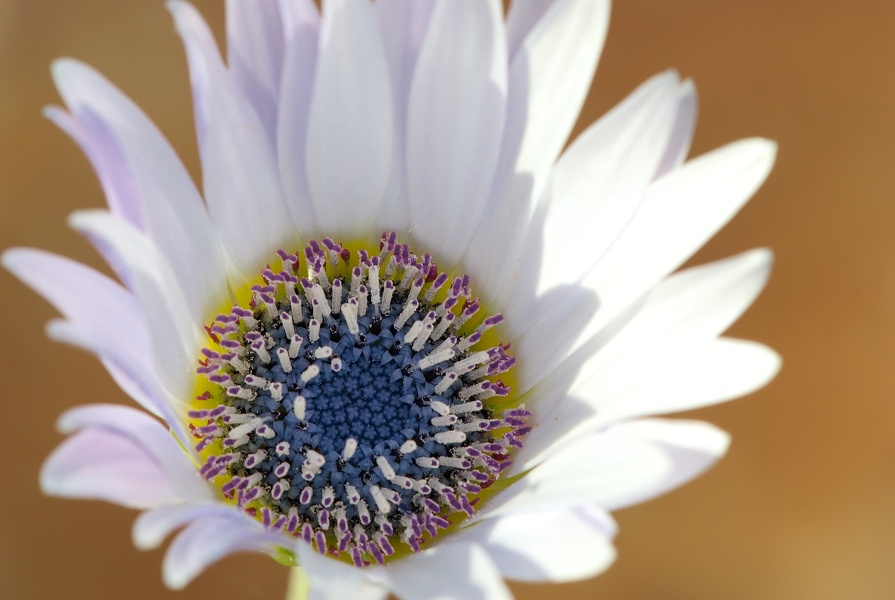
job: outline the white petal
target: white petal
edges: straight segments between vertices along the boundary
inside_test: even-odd
[[[190,458],[164,426],[141,411],[125,406],[97,404],[79,406],[64,413],[57,423],[57,428],[65,434],[81,429],[102,430],[120,435],[132,441],[164,474],[178,497],[183,500],[198,501],[210,499],[212,494],[207,484],[202,480]]]
[[[620,238],[586,279],[585,284],[593,288],[604,303],[600,317],[589,329],[596,330],[621,308],[640,296],[687,259],[729,220],[751,196],[766,178],[774,161],[776,145],[766,140],[750,139],[734,143],[690,161],[680,168],[654,182],[650,187],[641,207]]]
[[[156,548],[175,530],[197,520],[212,517],[238,517],[231,514],[241,512],[235,506],[222,503],[215,502],[211,503],[194,503],[160,507],[141,513],[135,521],[132,532],[133,543],[139,550],[147,550]]]
[[[45,494],[65,497],[103,500],[132,508],[148,508],[179,502],[180,498],[161,468],[143,448],[135,444],[133,440],[123,434],[103,429],[87,429],[64,440],[52,453],[42,467],[40,474],[41,489]]]
[[[666,421],[655,419],[632,421],[616,425],[604,431],[581,437],[559,448],[524,477],[492,500],[482,511],[483,517],[593,503],[608,511],[639,503],[671,490],[700,474],[724,454],[729,443],[729,436],[711,425],[693,421]]]
[[[495,201],[489,203],[468,250],[469,256],[485,255],[481,271],[477,274],[487,292],[493,293],[500,288],[509,271],[509,265],[518,253],[528,226],[532,203],[541,196],[554,163],[571,131],[586,96],[605,37],[608,21],[609,3],[604,1],[580,0],[562,0],[552,4],[527,34],[520,48],[511,57],[506,121],[501,153],[491,194]],[[514,14],[519,15],[516,3],[511,11],[508,27],[513,34]]]
[[[524,400],[535,411],[538,424],[528,437],[525,448],[517,454],[511,473],[519,473],[537,464],[549,447],[575,437],[609,419],[686,409],[728,399],[753,391],[771,379],[779,368],[779,357],[763,347],[733,348],[734,342],[725,342],[718,355],[700,358],[708,353],[714,339],[748,308],[767,281],[773,255],[768,250],[753,250],[732,258],[685,270],[662,282],[643,303],[633,304],[568,357],[565,352],[575,337],[566,334],[566,344],[545,345],[545,340],[557,337],[537,335],[537,327],[528,332],[525,341],[515,345],[519,358],[519,391],[527,392],[531,386],[536,386]],[[629,391],[641,401],[617,402],[609,411],[594,401],[614,402],[615,398],[606,390],[622,388],[636,378],[641,384]],[[726,376],[723,382],[707,383],[705,374],[712,371],[708,368],[699,373],[699,360],[707,360]],[[677,384],[681,392],[647,398],[653,381],[657,386]],[[550,313],[575,315],[573,306]],[[752,358],[737,372],[737,360]],[[643,379],[643,372],[656,373],[656,378]],[[557,331],[562,331],[563,320],[557,319]],[[561,294],[556,304],[549,307],[563,306]],[[588,391],[590,386],[599,386],[599,391]],[[590,399],[591,409],[582,398]]]
[[[285,545],[289,541],[281,534],[277,534],[266,531],[261,524],[243,513],[232,511],[233,515],[228,517],[207,517],[194,522],[180,533],[171,544],[166,554],[163,565],[163,578],[166,585],[173,589],[182,589],[209,565],[230,554],[243,551],[271,552],[277,545]]]
[[[634,417],[695,409],[746,395],[766,385],[779,371],[781,360],[777,354],[763,345],[741,340],[721,339],[688,345],[674,344],[661,346],[657,348],[644,348],[606,364],[580,385],[572,390],[575,396],[583,399],[596,409],[597,416],[593,425],[598,426]]]
[[[720,335],[751,305],[767,283],[773,261],[773,255],[768,249],[756,249],[725,259],[679,272],[660,283],[648,298],[642,310],[600,350],[589,368],[593,368],[619,354],[644,345],[670,344],[677,340],[710,339]]]
[[[387,565],[391,586],[397,596],[404,600],[451,600],[459,598],[466,600],[511,600],[511,595],[500,575],[498,568],[482,547],[476,544],[460,543],[444,543]]]
[[[378,225],[381,230],[407,231],[410,225],[407,201],[405,151],[407,124],[407,111],[412,77],[434,6],[434,0],[378,0],[373,3],[381,30],[391,77],[393,102],[395,107],[395,129],[392,167],[384,198],[378,217]]]
[[[142,234],[127,223],[102,210],[73,212],[69,220],[72,227],[106,249],[109,254],[116,256],[118,261],[126,265],[134,280],[134,291],[140,302],[150,333],[152,350],[158,375],[162,384],[171,395],[182,398],[191,391],[194,376],[192,370],[200,342],[198,327],[191,320],[180,288],[155,246]]]
[[[511,59],[515,54],[531,30],[539,22],[554,3],[554,0],[516,0],[510,4],[506,20],[508,54]]]
[[[264,126],[270,140],[275,140],[277,109],[285,46],[282,21],[278,2],[269,0],[226,0],[227,54],[228,67],[236,86],[252,105]]]
[[[244,274],[253,272],[270,259],[272,250],[283,244],[290,231],[291,219],[287,209],[280,184],[276,157],[263,125],[250,103],[242,96],[222,63],[213,36],[197,11],[188,3],[171,1],[168,5],[184,43],[190,68],[199,145],[202,162],[205,197],[213,220],[220,234],[223,245],[236,267]]]
[[[696,90],[692,80],[686,79],[679,90],[678,109],[676,121],[664,156],[657,171],[657,177],[666,174],[679,167],[685,160],[689,151],[694,132],[698,107],[698,102]]]
[[[367,575],[366,570],[360,570],[348,564],[332,558],[320,555],[304,542],[299,542],[295,545],[298,561],[303,570],[302,576],[307,577],[310,581],[310,591],[307,600],[340,600],[344,599],[361,600],[382,600],[387,596],[388,592],[387,588],[371,580]]]
[[[312,199],[321,229],[329,235],[366,235],[376,227],[376,218],[388,180],[392,159],[394,124],[392,93],[383,43],[372,3],[349,0],[328,0],[324,5],[318,61],[310,110],[307,138],[307,173]]]
[[[78,119],[57,106],[44,108],[44,115],[73,139],[88,158],[99,180],[110,211],[117,216],[130,222],[139,229],[145,229],[142,198],[127,164],[123,151],[114,136],[102,122],[91,113],[84,114]]]
[[[647,187],[654,177],[669,141],[677,114],[679,81],[676,72],[667,72],[650,79],[619,105],[581,134],[563,154],[554,169],[552,197],[544,227],[543,269],[540,284],[541,291],[559,284],[576,281],[600,258],[617,238],[636,211]]]
[[[99,173],[111,172],[104,187],[107,192],[116,189],[109,199],[114,211],[145,230],[167,259],[186,294],[191,314],[200,319],[211,297],[216,300],[225,286],[223,257],[219,240],[201,198],[184,166],[160,132],[137,106],[97,72],[83,63],[66,59],[53,63],[53,75],[60,92],[72,113],[71,120],[52,110],[47,115],[67,131],[73,128],[80,132],[75,139],[85,138],[82,145]],[[115,209],[125,202],[133,204],[127,211]],[[136,219],[132,213],[139,213],[140,219]]]
[[[38,250],[26,249],[10,249],[2,255],[3,265],[57,308],[69,320],[52,323],[48,331],[52,338],[70,343],[94,353],[101,358],[116,380],[126,377],[134,381],[135,385],[123,386],[130,395],[148,410],[156,414],[164,412],[163,402],[154,388],[155,375],[149,350],[149,335],[135,297],[118,284],[99,272],[69,259]]]
[[[503,132],[507,86],[506,49],[500,4],[495,0],[476,2],[441,1],[436,4],[418,60],[411,86],[408,110],[407,137],[407,182],[413,235],[427,244],[428,248],[448,266],[458,261],[472,236],[488,199]]]
[[[289,209],[298,230],[302,234],[308,237],[317,227],[317,222],[310,196],[305,165],[308,121],[317,57],[320,17],[316,7],[308,0],[281,0],[280,5],[283,15],[286,44],[279,109],[277,135],[277,144],[280,174]]]
[[[578,506],[565,509],[516,514],[484,520],[467,529],[468,537],[464,538],[481,544],[506,578],[519,581],[540,582],[568,582],[596,576],[607,569],[614,561],[616,553],[611,541],[614,531],[614,524],[610,516],[601,510],[590,506]]]

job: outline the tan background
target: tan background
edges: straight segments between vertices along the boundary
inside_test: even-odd
[[[696,257],[700,263],[764,244],[773,247],[779,257],[769,288],[731,333],[770,344],[785,357],[784,371],[772,385],[749,398],[696,413],[732,432],[734,443],[727,459],[697,483],[656,501],[620,512],[619,560],[609,573],[592,581],[558,587],[513,586],[520,598],[681,599],[889,599],[895,597],[895,391],[890,364],[895,363],[895,132],[895,2],[823,0],[625,0],[616,5],[606,49],[581,124],[589,123],[651,74],[673,65],[697,82],[702,104],[694,152],[700,153],[744,136],[761,135],[779,140],[781,149],[774,173],[754,201]],[[41,328],[54,311],[5,273],[0,273],[3,324],[0,516],[0,598],[281,598],[287,571],[261,555],[229,558],[203,574],[185,593],[167,592],[160,583],[161,552],[140,553],[130,545],[131,511],[99,503],[44,499],[37,488],[38,466],[59,439],[51,424],[66,407],[89,401],[126,401],[94,360],[84,353],[47,342]],[[51,59],[68,54],[94,64],[144,107],[197,173],[187,76],[179,42],[160,1],[80,0],[0,0],[0,246],[29,244],[99,264],[89,247],[65,227],[65,215],[76,208],[101,206],[102,199],[90,167],[71,142],[40,116],[41,106],[58,101],[47,72]],[[222,5],[212,0],[197,3],[218,32],[222,32]]]

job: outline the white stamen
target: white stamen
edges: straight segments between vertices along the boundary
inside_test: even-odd
[[[435,458],[431,457],[419,457],[415,459],[415,464],[423,468],[438,468],[438,462]]]
[[[301,375],[301,379],[303,383],[306,383],[318,375],[321,369],[315,364],[311,364],[305,369]]]
[[[261,361],[265,364],[270,364],[272,361],[272,357],[267,351],[265,347],[264,341],[259,339],[251,344],[251,348],[257,355]]]
[[[324,291],[319,284],[315,284],[312,289],[313,294],[315,299],[319,302],[323,314],[329,315],[332,311],[331,307],[327,299]]]
[[[365,316],[367,311],[367,305],[368,301],[367,294],[367,289],[365,285],[360,285],[358,289],[357,297],[357,313],[361,316]]]
[[[270,383],[270,381],[262,377],[250,374],[246,375],[244,380],[246,384],[256,387],[260,389],[265,389]]]
[[[320,322],[317,318],[310,320],[309,329],[309,338],[311,343],[315,343],[319,340]]]
[[[330,508],[334,502],[335,498],[334,490],[331,486],[327,486],[323,489],[321,503],[324,508]]]
[[[253,399],[257,395],[253,391],[246,388],[242,388],[238,386],[231,386],[227,388],[227,395],[232,397],[236,397],[245,399],[249,400]]]
[[[402,311],[394,324],[394,328],[398,330],[402,329],[411,316],[415,313],[419,301],[413,300],[406,303]]]
[[[278,382],[274,382],[269,385],[269,390],[273,399],[278,401],[282,400],[283,396],[283,385]]]
[[[446,370],[447,373],[453,373],[464,374],[476,365],[485,362],[489,359],[488,353],[484,351],[480,351],[472,354],[463,360],[456,362],[453,366]]]
[[[248,366],[241,360],[235,356],[229,360],[229,364],[235,368],[239,372],[244,374],[248,371]]]
[[[374,500],[379,511],[384,514],[389,514],[393,506],[388,501],[380,488],[375,485],[369,486],[370,493]]]
[[[356,300],[353,298],[342,305],[342,310],[346,324],[347,324],[349,331],[352,335],[357,335],[359,332],[359,328],[357,318]]]
[[[258,417],[248,422],[231,429],[227,436],[231,439],[236,439],[251,432],[264,423],[265,419]]]
[[[285,441],[281,441],[283,442],[278,443],[275,449],[276,454],[279,456],[287,456],[291,448],[289,442]]]
[[[414,480],[403,476],[396,475],[391,479],[391,483],[400,487],[404,489],[410,490],[414,488]]]
[[[375,306],[379,305],[380,299],[379,276],[379,266],[377,262],[368,269],[368,284],[371,294],[371,304]]]
[[[343,366],[343,363],[340,357],[334,357],[330,362],[330,367],[333,372],[340,372]]]
[[[404,343],[412,343],[421,332],[424,326],[422,321],[418,321],[413,324],[404,337]]]
[[[394,291],[394,283],[390,280],[386,280],[383,289],[382,297],[379,305],[382,313],[386,315],[390,314],[391,308],[391,301]]]
[[[431,401],[429,406],[437,413],[441,416],[445,416],[450,415],[451,411],[450,407],[446,404],[442,402],[437,400]]]
[[[455,317],[454,313],[448,313],[442,317],[441,320],[433,332],[433,337],[437,339],[441,338],[446,332],[450,326]]]
[[[412,347],[413,351],[417,352],[421,350],[430,337],[433,331],[433,325],[429,323],[422,322],[422,330],[420,334],[414,341]]]
[[[467,386],[461,389],[458,393],[458,398],[463,400],[484,392],[488,390],[493,385],[491,381],[486,380],[471,386]]]
[[[305,420],[306,406],[306,401],[304,397],[300,395],[296,395],[293,401],[293,411],[296,417],[301,421]]]
[[[358,443],[356,439],[350,437],[346,439],[343,450],[341,456],[342,460],[348,462],[354,454],[358,446]]]
[[[445,416],[434,417],[429,421],[432,425],[437,427],[448,426],[452,425],[457,422],[458,419],[456,415],[449,415]]]
[[[291,336],[289,349],[288,350],[289,357],[293,359],[297,357],[300,351],[301,346],[303,342],[303,338],[296,334],[296,335]]]
[[[288,352],[285,348],[277,348],[277,354],[279,363],[285,373],[291,373],[293,369],[291,361]]]
[[[342,301],[341,303],[342,295],[342,283],[341,279],[335,279],[332,283],[331,298],[331,302],[333,309],[333,314],[338,315],[340,312]]]
[[[454,414],[461,414],[478,411],[482,409],[483,405],[481,401],[476,400],[460,404],[452,405],[450,408],[450,412]]]
[[[466,459],[454,457],[439,457],[438,460],[440,466],[446,467],[450,467],[462,469],[468,469],[472,466],[470,462]]]
[[[391,480],[395,478],[396,474],[395,470],[384,456],[379,456],[376,460],[377,465],[378,465],[382,472],[383,476],[387,480]]]
[[[406,441],[405,441],[399,449],[399,453],[403,455],[409,454],[416,450],[418,447],[417,443],[411,439]]]
[[[435,394],[440,395],[444,393],[457,379],[458,377],[457,373],[446,373],[442,378],[436,386],[434,390]]]
[[[262,449],[253,453],[246,457],[245,462],[245,467],[248,469],[252,468],[264,461],[268,456],[267,452]]]
[[[302,322],[304,318],[302,304],[300,296],[296,294],[292,294],[290,297],[290,304],[293,322],[297,324]]]
[[[314,355],[317,359],[325,359],[330,357],[333,353],[332,347],[328,346],[321,346],[315,350]]]
[[[454,429],[437,433],[434,436],[436,442],[443,444],[450,444],[461,443],[466,440],[466,434],[462,431]]]
[[[280,318],[282,325],[287,337],[291,337],[295,335],[295,331],[292,320],[292,316],[287,312],[283,311],[285,312],[280,313]]]
[[[265,439],[272,439],[277,435],[272,428],[263,424],[255,430],[255,434]]]
[[[353,505],[357,505],[361,498],[360,494],[356,488],[350,484],[346,484],[345,487],[346,497],[349,503]]]

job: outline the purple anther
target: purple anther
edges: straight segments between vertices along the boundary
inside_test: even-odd
[[[221,490],[224,494],[228,494],[237,488],[244,480],[244,479],[238,476],[234,476],[233,479],[222,486]]]
[[[302,540],[303,538],[305,542],[310,544],[313,538],[314,531],[312,526],[308,523],[304,523],[302,527],[301,534]]]
[[[218,384],[222,386],[232,383],[231,377],[227,374],[216,374],[214,375],[210,375],[208,378],[210,382]]]
[[[459,484],[459,487],[466,492],[470,494],[476,494],[481,493],[482,489],[479,485],[469,482],[464,482]]]
[[[430,536],[434,538],[437,534],[437,528],[435,523],[433,520],[436,516],[426,513],[423,518],[423,526],[426,531]]]
[[[284,516],[280,516],[273,524],[271,528],[272,530],[277,531],[282,530],[288,519]]]
[[[463,510],[467,515],[467,516],[471,517],[475,514],[475,510],[469,502],[468,498],[464,495],[461,495],[461,501],[463,506]]]
[[[279,478],[285,477],[289,470],[291,466],[289,463],[284,462],[277,466],[278,467],[274,470],[274,474]]]
[[[485,319],[482,324],[487,327],[493,327],[504,321],[504,317],[500,312],[494,315]]]
[[[269,527],[272,521],[272,514],[268,507],[263,507],[261,511],[262,517],[262,522],[265,527]]]
[[[219,365],[213,364],[212,365],[200,366],[196,368],[196,373],[200,375],[207,375],[210,373],[214,373],[220,369]]]
[[[206,418],[210,415],[210,411],[206,409],[199,410],[192,410],[188,411],[188,415],[190,418],[199,419]]]
[[[437,513],[440,509],[440,505],[435,501],[430,498],[422,498],[421,501],[427,510],[433,513]]]
[[[474,479],[482,483],[488,482],[491,478],[486,474],[480,471],[470,471],[470,476]]]
[[[382,521],[380,524],[380,530],[384,535],[389,536],[393,535],[394,531],[391,525],[388,521]]]
[[[526,421],[523,419],[516,417],[508,416],[503,419],[504,423],[509,426],[514,427],[521,427],[525,425]]]
[[[418,538],[422,536],[422,528],[417,515],[411,515],[410,519],[410,528],[413,534],[413,536]]]
[[[450,522],[448,520],[441,517],[437,515],[432,515],[430,518],[431,523],[437,527],[442,529],[446,529],[450,526]]]
[[[387,537],[383,535],[378,537],[377,541],[378,545],[382,548],[386,556],[390,556],[394,554],[394,550],[389,541]]]
[[[378,564],[384,564],[384,557],[379,547],[374,543],[369,544],[369,550]]]
[[[305,505],[310,504],[313,496],[313,489],[309,486],[303,489],[300,495],[299,499],[300,503]]]
[[[354,564],[357,568],[361,568],[365,566],[365,563],[362,558],[360,550],[356,547],[352,547],[350,551],[351,558]]]
[[[349,536],[345,536],[338,539],[337,547],[339,552],[346,552],[350,543],[351,539],[350,534]]]
[[[317,550],[319,554],[325,555],[327,550],[326,543],[326,539],[325,535],[322,531],[318,530],[315,534],[314,539]]]
[[[215,419],[220,416],[226,412],[228,407],[225,405],[219,405],[210,411],[209,418]]]
[[[300,521],[297,515],[292,515],[288,520],[286,527],[286,531],[291,534],[295,532],[299,525]]]

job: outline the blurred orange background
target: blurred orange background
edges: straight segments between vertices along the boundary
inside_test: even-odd
[[[895,597],[895,370],[895,161],[895,4],[884,0],[826,0],[627,0],[616,2],[606,48],[576,134],[652,74],[672,66],[697,82],[701,105],[693,155],[756,134],[778,140],[781,149],[773,175],[748,206],[691,262],[701,263],[758,246],[772,246],[778,257],[770,286],[730,334],[764,342],[784,355],[784,371],[769,387],[747,398],[685,415],[710,421],[733,433],[729,456],[697,482],[653,502],[619,512],[618,562],[606,575],[584,582],[559,586],[512,585],[518,597],[691,600],[742,599],[890,599]],[[4,418],[0,446],[5,475],[0,498],[0,597],[13,599],[178,598],[282,598],[288,571],[262,555],[230,557],[202,574],[185,592],[170,592],[160,583],[162,551],[142,553],[132,547],[129,530],[136,513],[103,503],[43,498],[36,477],[42,460],[61,439],[52,426],[62,410],[83,402],[127,402],[93,357],[46,341],[42,325],[56,314],[47,304],[2,271],[2,353]],[[105,203],[92,171],[76,147],[39,114],[42,106],[59,102],[47,70],[54,57],[73,56],[94,65],[141,105],[167,135],[195,175],[199,173],[186,69],[179,40],[161,1],[60,0],[0,0],[0,246],[28,245],[48,249],[99,266],[95,253],[64,224],[68,212]],[[220,36],[223,30],[223,2],[204,0],[196,3]]]

